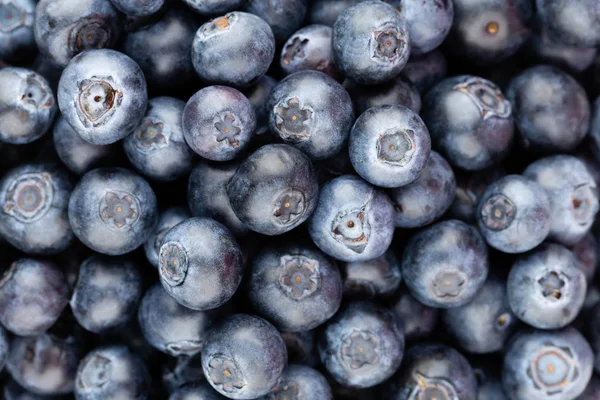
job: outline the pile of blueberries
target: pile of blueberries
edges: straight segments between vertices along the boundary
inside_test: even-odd
[[[0,398],[8,400],[167,400],[263,399],[267,400],[600,400],[600,277],[594,273],[599,262],[600,107],[600,0],[0,0]]]

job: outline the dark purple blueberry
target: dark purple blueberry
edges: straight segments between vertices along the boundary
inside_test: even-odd
[[[600,249],[598,241],[592,232],[590,232],[582,239],[574,245],[570,247],[570,249],[579,261],[588,284],[593,282],[600,255],[599,253]]]
[[[300,400],[304,399],[333,400],[333,396],[331,388],[325,377],[321,373],[314,369],[303,365],[296,365],[290,364],[280,382],[275,386],[269,394],[258,399],[260,400]]]
[[[596,0],[536,0],[536,5],[538,17],[547,29],[550,37],[559,42],[579,47],[593,47],[600,44],[600,28],[598,24],[600,17],[600,9]]]
[[[344,86],[351,96],[354,106],[356,114],[360,115],[370,108],[383,105],[391,105],[398,104],[406,107],[418,114],[421,108],[421,97],[417,89],[404,75],[399,75],[392,80],[376,85],[361,85],[349,80],[344,80]]]
[[[36,48],[33,27],[35,15],[36,0],[11,0],[0,3],[0,59],[11,61],[20,61],[29,58]]]
[[[401,75],[413,83],[418,91],[423,95],[434,85],[444,78],[447,72],[447,62],[443,53],[439,50],[435,50],[423,55],[411,57],[402,71]]]
[[[407,341],[413,341],[427,338],[435,330],[439,317],[439,309],[427,306],[417,300],[406,290],[402,290],[392,307],[391,310],[394,313]]]
[[[307,12],[307,0],[247,0],[243,10],[247,12],[258,16],[268,23],[272,30],[277,44],[281,45],[296,31],[302,26]]]
[[[287,39],[281,51],[280,60],[280,66],[286,75],[303,70],[316,70],[325,73],[333,78],[337,78],[339,74],[333,60],[332,45],[332,28],[325,25],[309,25],[297,31]]]
[[[454,14],[454,10],[453,1],[443,0],[383,0],[389,4],[395,6],[400,14],[406,22],[410,39],[411,47],[411,54],[416,55],[421,55],[430,52],[439,46],[445,39],[449,32],[452,25]]]
[[[341,264],[341,270],[343,278],[344,292],[344,296],[349,298],[369,300],[375,298],[383,298],[388,297],[397,291],[402,279],[399,262],[393,251],[389,250],[383,255],[371,260],[351,262]]]
[[[471,172],[455,171],[456,179],[456,190],[453,203],[450,208],[450,215],[455,218],[471,223],[476,221],[476,210],[482,195],[487,187],[495,181],[507,174],[502,168],[492,168],[486,170]]]
[[[125,14],[136,17],[141,16],[146,16],[151,15],[157,13],[163,6],[166,0],[110,0],[117,9]]]

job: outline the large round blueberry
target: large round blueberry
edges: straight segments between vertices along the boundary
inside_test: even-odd
[[[75,235],[88,247],[100,253],[111,255],[118,255],[127,253],[135,249],[145,242],[151,234],[157,223],[158,215],[156,197],[148,183],[142,178],[129,170],[118,168],[105,168],[94,170],[84,175],[75,188],[70,198],[69,205],[69,219]]]
[[[125,14],[132,16],[146,16],[154,14],[158,12],[164,4],[166,0],[110,0],[117,9]]]
[[[236,314],[228,317],[210,330],[202,353],[202,364],[205,377],[214,389],[225,396],[232,399],[254,399],[267,394],[277,385],[282,377],[287,366],[287,352],[284,341],[278,331],[270,324],[261,318],[244,314]]]
[[[600,10],[597,1],[593,0],[536,0],[538,16],[541,22],[548,30],[550,36],[558,42],[572,45],[579,48],[594,47],[600,44],[600,29],[598,22],[600,15]]]
[[[144,245],[144,249],[146,257],[152,266],[158,267],[158,261],[159,253],[163,238],[168,231],[176,225],[188,219],[190,216],[188,211],[182,207],[172,207],[162,211],[157,224],[153,232]]]
[[[430,52],[439,46],[444,40],[448,34],[452,25],[454,14],[453,0],[383,0],[397,8],[403,18],[406,22],[410,38],[412,55],[421,55]]]
[[[216,308],[228,301],[238,288],[242,275],[242,253],[233,236],[225,226],[211,219],[205,218],[191,218],[178,224],[166,233],[163,238],[159,253],[159,271],[161,282],[166,291],[179,303],[184,306],[196,310],[204,310]]]
[[[126,55],[113,50],[101,49],[103,50],[90,50],[76,56],[63,71],[58,85],[58,103],[63,116],[71,126],[84,140],[97,145],[113,143],[131,134],[143,117],[147,106],[147,90],[144,75],[138,64]]]
[[[321,190],[317,206],[313,215],[309,222],[309,233],[316,245],[323,251],[336,259],[349,262],[369,260],[381,256],[388,248],[392,240],[394,232],[393,206],[390,199],[383,191],[372,186],[356,176],[346,175],[334,179],[326,183]]]
[[[549,33],[547,26],[538,26],[536,31],[532,37],[528,48],[533,54],[534,59],[539,63],[548,63],[569,71],[580,73],[586,70],[593,64],[597,54],[597,47],[585,48],[576,47],[562,42],[557,42]]]
[[[4,0],[0,2],[0,31],[0,59],[12,61],[27,59],[35,50],[36,46],[33,29],[36,4],[36,0]]]
[[[280,66],[286,75],[303,70],[317,70],[335,78],[339,75],[333,59],[331,37],[332,39],[332,28],[328,26],[315,24],[306,26],[296,32],[288,38],[281,51],[280,60]]]
[[[385,254],[371,260],[343,263],[340,268],[343,276],[344,292],[344,296],[349,298],[360,299],[385,298],[395,293],[400,285],[402,279],[399,262],[392,250],[388,250]]]
[[[304,365],[289,365],[279,384],[274,387],[269,395],[259,398],[259,400],[278,400],[282,399],[293,400],[313,399],[326,400],[333,400],[333,395],[330,386],[325,377],[316,370]]]

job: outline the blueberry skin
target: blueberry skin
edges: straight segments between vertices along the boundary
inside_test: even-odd
[[[394,314],[407,341],[412,341],[424,339],[433,332],[437,324],[439,317],[439,309],[435,308],[429,307],[416,300],[408,291],[402,290],[400,294],[390,309]]]
[[[408,349],[403,363],[397,375],[392,378],[387,385],[390,400],[408,400],[421,397],[425,399],[440,396],[439,399],[477,400],[477,383],[472,369],[465,357],[453,348],[440,344],[430,343],[432,344],[418,344]]]
[[[317,204],[318,186],[316,173],[308,157],[294,147],[284,144],[274,144],[261,147],[244,161],[230,180],[227,189],[231,207],[239,219],[251,230],[266,235],[278,235],[291,230],[307,220],[311,215]]]
[[[600,27],[598,27],[598,20],[600,13],[597,2],[593,0],[574,0],[570,1],[560,0],[536,0],[538,16],[540,20],[548,30],[550,37],[559,42],[578,47],[596,47],[600,42]]]
[[[391,5],[376,1],[364,1],[344,11],[337,20],[333,28],[333,43],[334,59],[337,66],[347,77],[361,84],[373,84],[382,83],[397,76],[406,64],[410,55],[411,48],[408,30],[406,24],[399,13]],[[389,41],[393,47],[388,46]]]
[[[38,139],[48,131],[52,124],[57,111],[56,100],[47,80],[36,72],[25,68],[8,67],[0,69],[0,85],[3,89],[0,95],[0,142],[15,144],[23,144],[30,143]]]
[[[173,393],[169,396],[168,400],[225,400],[227,397],[222,396],[218,393],[207,383],[203,383],[201,384],[197,384],[187,385]]]
[[[290,364],[278,385],[274,388],[270,394],[260,398],[260,400],[276,400],[280,399],[297,400],[310,399],[329,400],[333,400],[333,396],[331,388],[324,376],[316,370],[307,366]]]
[[[157,13],[161,9],[165,2],[165,0],[110,0],[117,9],[125,14],[132,16],[148,16]]]
[[[418,232],[407,244],[402,257],[402,270],[403,278],[412,295],[422,303],[431,307],[444,308],[458,307],[471,301],[483,285],[488,273],[488,251],[483,239],[475,228],[457,220],[447,220],[433,225]]]
[[[552,224],[548,238],[565,245],[573,245],[578,242],[589,232],[599,208],[598,195],[596,183],[583,162],[573,156],[557,155],[543,158],[529,165],[522,174],[526,177],[536,182],[547,192],[551,204]]]
[[[128,170],[120,168],[101,168],[89,172],[83,176],[73,191],[69,201],[69,218],[73,231],[79,240],[91,249],[103,254],[112,255],[121,255],[132,251],[147,241],[157,224],[158,216],[156,197],[148,183],[138,175]]]
[[[132,164],[139,172],[152,179],[163,181],[172,181],[186,174],[191,170],[194,158],[194,153],[186,143],[182,125],[182,116],[186,102],[170,97],[158,97],[149,100],[146,114],[132,134],[126,137],[123,141],[125,153]]]
[[[233,236],[225,226],[211,219],[205,218],[190,218],[178,224],[164,235],[159,253],[159,272],[161,282],[164,288],[179,304],[194,310],[205,310],[217,308],[229,300],[239,286],[242,275],[242,251]]]
[[[456,181],[454,173],[447,161],[437,152],[432,151],[425,166],[414,181],[406,185],[390,190],[389,195],[394,205],[395,215],[395,227],[400,228],[416,228],[426,226],[441,217],[448,209],[454,200],[456,189]]]
[[[570,247],[570,249],[578,260],[588,283],[589,284],[593,282],[600,255],[599,252],[600,249],[599,244],[593,233],[590,232],[581,240],[573,246]]]
[[[316,349],[315,336],[315,330],[310,331],[296,332],[281,332],[282,337],[286,345],[289,363],[306,365],[314,368],[318,366],[320,362]]]
[[[595,47],[587,48],[581,48],[558,42],[549,37],[548,30],[545,26],[541,26],[531,39],[530,48],[539,62],[555,65],[560,68],[570,70],[577,73],[582,72],[591,66],[597,54],[597,50]]]
[[[234,88],[223,86],[210,86],[200,90],[189,99],[183,111],[182,118],[183,134],[187,143],[193,151],[207,159],[215,161],[228,161],[237,157],[244,149],[252,138],[256,127],[256,117],[251,103],[243,94]]]
[[[344,175],[328,182],[322,187],[315,212],[309,221],[308,227],[311,238],[320,249],[330,256],[342,261],[351,262],[371,260],[384,254],[390,245],[394,234],[393,207],[390,199],[383,191],[372,186],[358,177],[350,175]]]
[[[66,277],[61,269],[51,262],[28,259],[21,259],[12,263],[10,267],[0,278],[0,322],[7,330],[16,335],[23,336],[32,336],[41,334],[53,325],[59,317],[68,302],[69,289]]]
[[[7,361],[10,351],[10,340],[7,331],[0,325],[0,372],[2,371]]]
[[[580,396],[575,399],[577,400],[596,400],[600,399],[600,379],[597,375],[593,375],[586,388],[584,392]]]
[[[538,65],[525,70],[511,80],[506,93],[507,97],[513,106],[515,121],[525,146],[533,150],[559,152],[571,151],[579,144],[588,132],[590,120],[590,105],[583,87],[571,76],[555,67],[544,65]]]
[[[183,0],[191,9],[198,13],[202,15],[215,15],[239,9],[245,2],[247,0]]]
[[[200,354],[192,357],[182,356],[176,358],[171,356],[167,361],[169,361],[161,367],[161,378],[163,385],[168,393],[173,393],[186,386],[196,386],[201,382],[205,381],[202,368]],[[216,393],[208,383],[202,383],[202,385],[207,384],[213,393]]]
[[[406,107],[418,114],[421,108],[421,97],[417,89],[408,79],[401,75],[399,75],[392,80],[378,85],[361,85],[349,80],[344,81],[344,87],[349,93],[352,99],[355,111],[357,115],[363,114],[367,110],[375,106],[399,104]]]
[[[214,318],[213,313],[209,312],[192,310],[179,304],[166,292],[160,284],[156,284],[147,291],[142,300],[138,312],[138,320],[145,339],[155,348],[169,355],[176,357],[180,356],[191,357],[200,353],[206,339],[206,333]]]
[[[445,0],[441,1],[431,0],[424,1],[420,0],[387,0],[386,2],[397,8],[403,18],[406,22],[411,42],[411,53],[414,55],[421,55],[430,52],[439,46],[444,40],[448,34],[452,25],[454,14],[454,10],[453,1],[449,1]]]
[[[423,95],[434,85],[444,78],[447,72],[447,62],[445,57],[441,50],[435,50],[423,55],[411,57],[402,71],[401,75],[413,83],[418,91]]]
[[[190,218],[190,214],[184,207],[172,207],[162,211],[158,220],[158,222],[153,232],[144,245],[145,254],[148,261],[153,267],[158,267],[158,262],[160,247],[165,234],[176,225]]]
[[[0,3],[0,11],[2,14],[1,24],[6,26],[0,33],[0,59],[11,61],[14,60],[22,60],[35,51],[36,45],[33,32],[33,28],[36,0],[2,0]],[[7,18],[7,14],[13,15],[11,18]]]
[[[341,270],[343,278],[344,290],[344,296],[348,298],[369,300],[375,298],[383,298],[388,297],[397,291],[402,279],[399,262],[393,251],[388,250],[385,254],[377,258],[371,260],[354,262],[342,263]]]
[[[112,345],[97,348],[88,353],[80,362],[77,371],[75,382],[75,399],[80,400],[94,400],[123,398],[121,399],[144,400],[149,397],[150,378],[146,366],[140,358],[123,345]]]
[[[518,400],[544,400],[552,397],[568,399],[576,398],[583,392],[592,376],[594,357],[591,347],[582,335],[575,328],[569,327],[561,330],[549,331],[531,330],[518,333],[510,342],[505,354],[502,376],[504,389],[508,398]]]
[[[233,399],[253,399],[267,394],[275,387],[284,374],[287,364],[287,352],[284,341],[279,333],[270,323],[261,318],[245,314],[235,314],[226,318],[212,329],[209,333],[202,352],[202,364],[205,377],[214,389],[226,397]]]
[[[307,0],[248,0],[243,10],[258,16],[268,23],[272,30],[277,44],[279,45],[283,43],[297,30],[302,26],[307,12]]]
[[[7,172],[0,181],[0,235],[9,243],[20,250],[29,254],[55,254],[67,248],[72,241],[73,235],[67,213],[68,202],[72,189],[72,183],[66,172],[59,166],[55,164],[23,164]]]
[[[303,27],[291,35],[284,44],[280,56],[280,65],[285,75],[289,75],[296,72],[304,70],[316,70],[324,73],[336,79],[340,75],[333,60],[332,45],[332,28],[326,25],[314,24]]]
[[[57,2],[53,0],[41,0],[37,3],[34,25],[34,33],[36,42],[41,53],[50,59],[53,63],[62,68],[66,67],[72,58],[78,54],[87,50],[107,48],[112,48],[119,38],[121,31],[121,20],[120,15],[110,0],[69,0]]]
[[[552,215],[549,197],[544,189],[535,182],[520,175],[508,175],[489,185],[482,195],[477,209],[476,216],[480,232],[490,246],[505,253],[523,253],[536,247],[545,240],[550,232],[552,221]]]
[[[75,56],[63,72],[58,86],[58,103],[62,114],[69,124],[85,140],[92,144],[101,145],[111,144],[127,136],[133,131],[145,114],[147,103],[146,83],[142,70],[133,60],[124,54],[113,50],[103,49],[86,51]]]
[[[301,71],[290,75],[277,84],[270,94],[267,104],[267,109],[269,113],[269,124],[272,132],[278,139],[294,146],[301,150],[314,160],[325,159],[330,157],[339,152],[346,143],[348,135],[354,121],[354,116],[351,98],[344,88],[330,76],[318,71]]]
[[[40,395],[56,395],[73,393],[76,370],[81,355],[79,344],[73,337],[59,338],[50,334],[43,333],[38,336],[32,337],[17,337],[13,338],[7,366],[8,371],[16,382],[28,391]]]
[[[311,330],[322,324],[332,317],[338,310],[342,300],[343,289],[341,275],[336,265],[322,253],[311,246],[295,245],[290,245],[278,248],[265,248],[254,260],[252,266],[252,272],[249,278],[247,292],[251,302],[258,314],[271,322],[278,330],[298,332]]]
[[[590,136],[590,147],[593,154],[596,160],[600,160],[600,97],[597,97],[592,106],[593,108],[592,113],[593,111],[590,127],[589,138]]]
[[[475,216],[479,201],[486,188],[494,182],[507,174],[502,168],[492,168],[484,170],[466,173],[462,171],[455,171],[456,181],[456,190],[453,203],[450,208],[449,214],[454,218],[460,219],[466,222],[476,222]]]
[[[87,330],[98,334],[115,329],[129,321],[135,313],[142,294],[142,277],[139,267],[129,260],[120,258],[110,258],[98,255],[94,255],[84,261],[79,270],[79,276],[70,301],[71,308],[77,322]]]
[[[242,87],[250,85],[266,73],[274,57],[275,51],[275,39],[270,26],[262,19],[250,13],[235,11],[214,19],[202,25],[196,33],[192,48],[192,62],[197,73],[203,80],[213,83]]]
[[[312,0],[308,15],[308,21],[312,24],[321,24],[333,27],[334,24],[341,13],[351,7],[359,3],[362,0]]]
[[[266,133],[269,129],[269,111],[267,108],[266,104],[271,91],[276,85],[278,82],[273,78],[267,75],[264,75],[258,79],[254,86],[247,88],[244,92],[251,104],[254,110],[257,122],[255,131],[257,136]]]
[[[375,386],[393,375],[400,365],[404,352],[404,337],[393,314],[389,311],[374,303],[366,302],[352,302],[332,318],[327,324],[321,334],[319,341],[319,352],[321,360],[331,377],[344,386],[355,388],[365,388]]]
[[[514,314],[524,322],[538,329],[556,329],[564,327],[571,323],[577,316],[583,305],[586,293],[587,283],[578,261],[572,253],[564,247],[556,244],[544,244],[534,251],[530,253],[519,257],[510,270],[507,282],[507,289],[509,304]]]
[[[494,83],[480,77],[468,75],[462,75],[445,79],[433,87],[425,97],[423,107],[423,119],[429,129],[434,146],[441,152],[452,165],[470,171],[481,170],[498,164],[507,156],[513,141],[513,114],[511,104]]]

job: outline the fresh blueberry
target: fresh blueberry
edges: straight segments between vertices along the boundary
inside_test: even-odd
[[[524,176],[536,182],[545,189],[549,197],[551,206],[552,222],[549,238],[565,245],[573,245],[580,241],[589,231],[599,210],[598,191],[595,181],[583,163],[578,159],[572,156],[562,155],[557,155],[540,159],[529,165],[523,173]]]
[[[198,30],[193,41],[192,52],[192,61],[197,74],[205,81],[235,86],[247,86],[255,82],[266,73],[274,57],[275,51],[275,39],[270,26],[262,19],[250,13],[235,11],[209,21],[202,25]]]
[[[522,400],[573,399],[580,395],[585,389],[592,375],[593,369],[594,357],[591,347],[585,339],[576,329],[570,327],[561,330],[549,331],[530,330],[521,332],[514,337],[509,344],[505,354],[502,377],[504,389],[509,399]]]
[[[70,226],[67,211],[68,204],[72,189],[72,183],[67,173],[55,164],[23,164],[7,172],[0,181],[0,234],[4,239],[15,247],[29,254],[54,254],[66,249],[73,239],[73,233]]]
[[[349,80],[344,81],[344,86],[351,96],[354,106],[357,115],[363,114],[368,109],[376,106],[397,104],[405,106],[414,112],[419,113],[421,106],[421,97],[415,86],[406,78],[399,74],[397,77],[390,81],[377,85],[361,85]]]
[[[317,204],[318,188],[316,173],[308,157],[294,147],[283,144],[274,144],[261,147],[243,162],[230,180],[227,190],[231,207],[239,219],[251,230],[267,235],[278,235],[295,228],[310,217]]]
[[[287,349],[289,363],[300,364],[315,367],[320,364],[315,342],[315,330],[299,332],[282,332],[281,334]]]
[[[100,253],[110,255],[121,255],[132,251],[144,243],[152,233],[157,223],[158,213],[155,195],[148,183],[138,175],[128,170],[120,168],[104,168],[94,170],[83,176],[73,191],[69,201],[69,219],[75,235],[88,247]]]
[[[57,111],[57,107],[54,95],[46,79],[34,71],[22,68],[9,67],[0,69],[0,87],[2,87],[2,95],[0,99],[0,142],[15,144],[25,144],[37,140],[47,132],[51,126]],[[0,18],[2,18],[2,7],[0,3]]]
[[[512,79],[506,92],[508,98],[512,105],[516,124],[525,146],[533,150],[550,151],[571,151],[580,143],[588,131],[590,120],[590,105],[584,89],[576,80],[566,73],[554,67],[543,65],[539,65],[526,69]]]
[[[337,69],[333,60],[332,45],[332,30],[331,26],[315,24],[316,25],[309,25],[297,31],[287,39],[281,51],[280,61],[280,65],[284,73],[287,75],[304,70],[317,70],[335,78],[339,76]]]
[[[418,228],[429,224],[441,217],[448,209],[454,200],[456,189],[456,181],[454,173],[447,161],[436,152],[432,151],[425,166],[414,181],[404,186],[391,189],[389,193],[394,205],[395,215],[395,225],[399,228]]]
[[[587,284],[579,262],[571,252],[562,246],[554,244],[545,244],[528,254],[519,257],[512,267],[508,276],[507,287],[508,300],[513,313],[527,324],[539,329],[558,329],[570,324],[576,317],[581,309],[585,299]]]
[[[169,396],[168,400],[224,400],[227,398],[222,396],[217,392],[207,383],[202,383],[200,384],[193,384],[187,385],[176,391]]]
[[[362,0],[312,0],[308,15],[308,19],[311,24],[321,24],[333,27],[334,24],[341,13],[351,7],[359,3]]]
[[[154,14],[158,12],[164,4],[166,0],[110,0],[117,9],[125,14],[132,16],[146,16]]]
[[[10,340],[7,331],[0,325],[0,372],[2,371],[7,361],[9,355],[10,349]]]
[[[593,113],[590,126],[590,135],[589,133],[590,141],[590,147],[592,152],[596,159],[596,160],[600,160],[600,96],[598,96],[593,104]]]
[[[165,234],[176,225],[188,219],[190,215],[188,211],[182,207],[172,207],[167,209],[166,209],[161,213],[156,227],[144,245],[144,249],[146,257],[152,266],[158,267],[158,262],[160,247]]]
[[[411,48],[408,29],[401,15],[391,5],[378,1],[364,1],[344,11],[337,20],[333,28],[333,45],[334,59],[337,66],[347,77],[361,84],[377,84],[391,79],[398,75],[407,62],[410,54]]]
[[[582,72],[591,66],[597,54],[597,50],[595,47],[587,48],[582,48],[554,41],[549,35],[546,26],[541,26],[538,31],[532,37],[529,47],[538,61],[552,64],[558,67],[576,72]]]
[[[600,248],[598,241],[592,232],[590,232],[581,240],[570,248],[570,249],[578,260],[588,283],[592,283],[593,282],[599,260],[600,252],[599,254]]]
[[[266,106],[271,90],[276,86],[277,82],[275,79],[267,75],[263,75],[252,87],[245,89],[245,94],[254,109],[257,123],[256,128],[256,134],[261,135],[265,133],[269,130],[269,111]]]
[[[331,388],[324,376],[316,370],[307,366],[301,365],[289,365],[280,382],[274,387],[269,395],[260,398],[260,400],[299,400],[306,399],[333,400],[333,396]]]
[[[36,3],[36,0],[0,0],[0,59],[7,60],[19,60],[28,59],[30,55],[34,52],[36,45],[33,31],[33,27]]]
[[[327,254],[339,260],[350,262],[371,260],[384,254],[390,246],[394,232],[394,222],[392,202],[383,191],[372,186],[358,177],[350,175],[344,175],[328,182],[322,187],[315,212],[309,222],[309,233],[312,239],[319,248]]]
[[[168,393],[173,393],[186,386],[195,386],[201,383],[204,384],[206,381],[203,374],[200,354],[191,357],[187,356],[171,357],[161,367],[162,376],[161,376],[163,385]],[[213,393],[217,393],[212,388]]]
[[[238,288],[242,275],[242,253],[233,236],[225,226],[211,219],[205,218],[191,218],[178,224],[167,232],[163,238],[159,253],[159,270],[161,282],[165,290],[180,304],[194,310],[204,310],[216,308],[228,301]]]
[[[216,15],[235,10],[239,9],[247,0],[183,0],[191,9],[202,15]]]
[[[496,165],[507,156],[513,141],[513,116],[511,104],[494,83],[480,77],[469,75],[462,75],[443,80],[430,90],[424,99],[423,110],[423,118],[429,129],[433,143],[452,165],[471,171],[484,169]]]
[[[400,76],[403,76],[413,83],[418,91],[423,95],[434,85],[444,78],[447,72],[447,62],[443,53],[439,50],[435,50],[423,55],[411,57],[402,71]]]
[[[247,0],[244,11],[258,16],[268,23],[272,30],[277,44],[282,44],[297,30],[301,27],[305,18],[307,11],[307,0]]]
[[[439,311],[437,308],[428,307],[417,300],[406,290],[402,290],[392,307],[391,310],[394,313],[407,341],[412,341],[424,339],[432,333],[436,327],[438,321]]]
[[[402,259],[402,270],[403,278],[412,295],[422,303],[431,307],[446,308],[461,306],[471,301],[484,284],[488,273],[488,255],[487,248],[482,238],[475,228],[456,219],[437,223],[417,233],[406,246]]]
[[[322,253],[313,247],[298,245],[290,245],[279,248],[266,248],[254,259],[250,278],[248,284],[248,295],[257,313],[274,324],[280,331],[306,331],[317,327],[332,317],[337,311],[341,303],[343,291],[341,276],[337,266]]]
[[[476,377],[478,386],[477,389],[477,400],[507,400],[502,383],[501,376],[501,371],[498,370],[497,360],[490,362],[482,361],[482,366],[473,365],[473,369]]]
[[[75,381],[75,396],[77,400],[125,399],[138,400],[143,400],[148,398],[150,378],[146,367],[142,360],[123,345],[113,345],[97,348],[86,355],[79,364]]]
[[[506,253],[521,253],[531,250],[543,242],[550,232],[552,221],[552,216],[550,202],[545,190],[535,182],[520,175],[508,175],[489,185],[481,197],[476,214],[479,229],[488,244],[492,247]]]
[[[0,278],[0,322],[11,333],[21,336],[32,336],[42,334],[55,323],[68,303],[69,289],[66,278],[62,270],[51,262],[28,259],[22,259],[12,263],[10,267]]]
[[[343,278],[344,290],[344,296],[351,298],[362,299],[384,298],[389,296],[396,292],[401,282],[400,264],[393,251],[389,250],[383,255],[371,260],[351,262],[341,264],[341,270]]]
[[[39,0],[36,9],[34,27],[35,40],[41,53],[50,59],[55,64],[64,68],[74,56],[86,50],[108,48],[113,47],[119,38],[122,25],[120,15],[110,0],[62,0],[58,2],[54,0]]]
[[[202,353],[202,364],[205,377],[214,389],[226,397],[233,399],[254,399],[267,394],[277,385],[284,374],[287,364],[287,353],[284,341],[279,333],[271,324],[261,318],[244,314],[235,314],[228,317],[209,331]]]
[[[209,86],[199,91],[189,99],[183,110],[182,118],[183,134],[188,145],[197,153],[203,157],[215,161],[227,161],[236,158],[244,149],[251,140],[256,128],[256,117],[251,103],[243,94],[236,89],[224,86]]]
[[[330,320],[321,334],[319,341],[319,351],[321,360],[330,375],[339,383],[345,386],[355,388],[362,388],[371,387],[382,382],[394,374],[400,365],[404,352],[404,337],[393,314],[380,306],[369,302],[354,302],[349,304]]]
[[[476,210],[481,197],[488,186],[505,175],[507,173],[501,168],[492,168],[490,169],[466,173],[462,171],[455,171],[456,179],[456,190],[453,203],[450,208],[450,213],[453,217],[470,223],[476,221]]]
[[[147,291],[142,300],[138,312],[138,320],[145,339],[154,347],[163,352],[172,356],[180,356],[193,357],[201,351],[206,339],[206,331],[212,322],[213,316],[211,312],[199,311],[192,310],[179,304],[162,288],[160,284],[156,284]]]
[[[600,44],[600,28],[598,25],[598,19],[600,16],[600,11],[597,1],[593,0],[536,0],[538,16],[540,20],[548,30],[549,36],[558,42],[580,47],[594,47]]]
[[[596,373],[600,373],[600,357],[597,357],[600,353],[600,303],[596,303],[591,309],[589,314],[589,318],[585,327],[591,344],[594,351],[595,358],[595,362],[594,366]]]

